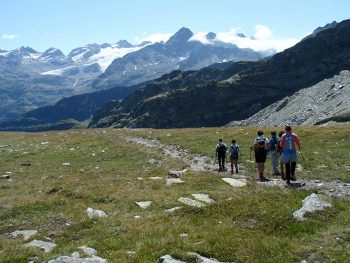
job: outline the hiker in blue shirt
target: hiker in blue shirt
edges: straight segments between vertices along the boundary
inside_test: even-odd
[[[272,166],[273,170],[273,175],[280,175],[280,173],[278,168],[279,164],[279,154],[278,149],[280,141],[278,137],[277,138],[277,133],[274,131],[272,131],[271,134],[271,138],[269,141],[269,146],[268,150],[271,157]]]
[[[239,147],[236,143],[236,140],[234,139],[233,138],[232,143],[229,148],[230,157],[231,167],[231,174],[233,174],[234,173],[233,166],[235,166],[236,173],[238,173],[239,172],[238,167],[238,161],[240,153],[240,151]]]

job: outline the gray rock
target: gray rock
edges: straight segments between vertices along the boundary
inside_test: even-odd
[[[66,256],[61,256],[57,258],[49,261],[47,262],[50,263],[108,263],[108,261],[107,260],[96,256],[92,256],[91,258],[78,258]]]
[[[192,194],[193,197],[198,200],[209,204],[215,203],[215,201],[208,196],[210,195],[204,194]]]
[[[168,175],[172,177],[177,178],[181,177],[183,174],[187,172],[187,169],[185,169],[180,171],[170,170],[168,173]]]
[[[39,240],[34,240],[29,243],[28,243],[23,246],[27,248],[31,247],[35,247],[44,250],[46,252],[51,252],[57,245],[51,242],[47,242]]]
[[[186,263],[186,262],[174,259],[171,255],[164,255],[166,256],[162,256],[159,260],[159,263]]]
[[[168,209],[164,210],[165,212],[170,213],[171,213],[182,208],[183,207],[175,207]]]
[[[196,207],[201,208],[199,207],[203,207],[206,205],[200,202],[189,198],[181,197],[177,200],[180,202],[189,206]]]
[[[178,184],[186,182],[184,181],[179,178],[169,178],[167,179],[166,180],[166,186],[170,186],[174,184]]]
[[[293,217],[298,221],[302,221],[307,219],[304,217],[305,213],[309,212],[310,213],[316,211],[322,210],[327,207],[331,207],[332,205],[329,203],[323,200],[317,195],[314,193],[311,194],[311,195],[307,197],[302,201],[303,205],[302,208],[294,212],[293,213]]]
[[[10,175],[8,174],[4,174],[6,175],[2,175],[1,174],[0,179],[10,179]]]
[[[145,209],[151,205],[152,203],[152,201],[141,201],[139,202],[135,202],[135,204],[137,204],[140,208]]]
[[[84,246],[80,246],[79,249],[80,249],[86,254],[90,256],[96,256],[98,253],[96,249],[90,247]]]
[[[222,180],[226,182],[232,186],[235,187],[243,187],[247,185],[246,180],[247,179],[241,179],[237,180],[239,179],[227,178],[222,178]]]
[[[105,218],[109,216],[105,213],[105,212],[101,210],[97,210],[89,207],[88,209],[87,207],[87,214],[90,219],[95,218]]]
[[[39,232],[36,230],[24,230],[20,231],[15,231],[10,234],[14,237],[17,237],[18,235],[22,235],[24,240],[28,240],[29,239],[33,236],[37,234]]]

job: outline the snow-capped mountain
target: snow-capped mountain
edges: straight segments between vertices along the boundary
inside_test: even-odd
[[[154,43],[147,41],[134,45],[123,39],[114,44],[105,43],[101,44],[91,44],[73,49],[67,56],[59,49],[52,47],[43,52],[39,52],[29,47],[23,47],[10,51],[0,50],[0,121],[6,119],[13,118],[27,111],[39,107],[53,104],[62,98],[84,93],[107,89],[119,86],[128,86],[151,80],[176,69],[186,70],[202,68],[211,64],[229,61],[248,60],[256,60],[265,56],[260,53],[250,49],[242,49],[233,44],[220,41],[214,33],[207,33],[205,42],[194,38],[194,34],[188,28],[182,28],[165,42]]]

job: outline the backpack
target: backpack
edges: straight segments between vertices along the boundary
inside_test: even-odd
[[[292,134],[288,135],[290,134],[286,135],[285,140],[284,150],[294,151],[295,149],[293,136]]]
[[[231,152],[231,157],[236,158],[238,158],[239,153],[239,149],[238,145],[232,145],[230,146]]]
[[[279,138],[275,137],[272,137],[269,143],[270,149],[269,147],[270,151],[274,151],[279,150],[279,142],[280,142]]]
[[[227,147],[226,148],[225,144],[219,144],[219,146],[217,150],[218,154],[223,155],[227,154],[226,153]]]

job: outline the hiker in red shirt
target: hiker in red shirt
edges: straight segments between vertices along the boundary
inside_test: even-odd
[[[285,126],[285,134],[282,135],[280,146],[282,150],[281,160],[283,161],[285,165],[287,185],[289,186],[290,185],[290,181],[294,181],[296,180],[295,175],[295,171],[297,159],[297,153],[296,148],[297,146],[300,152],[301,147],[300,140],[299,142],[298,136],[290,131],[292,130],[291,126]]]

